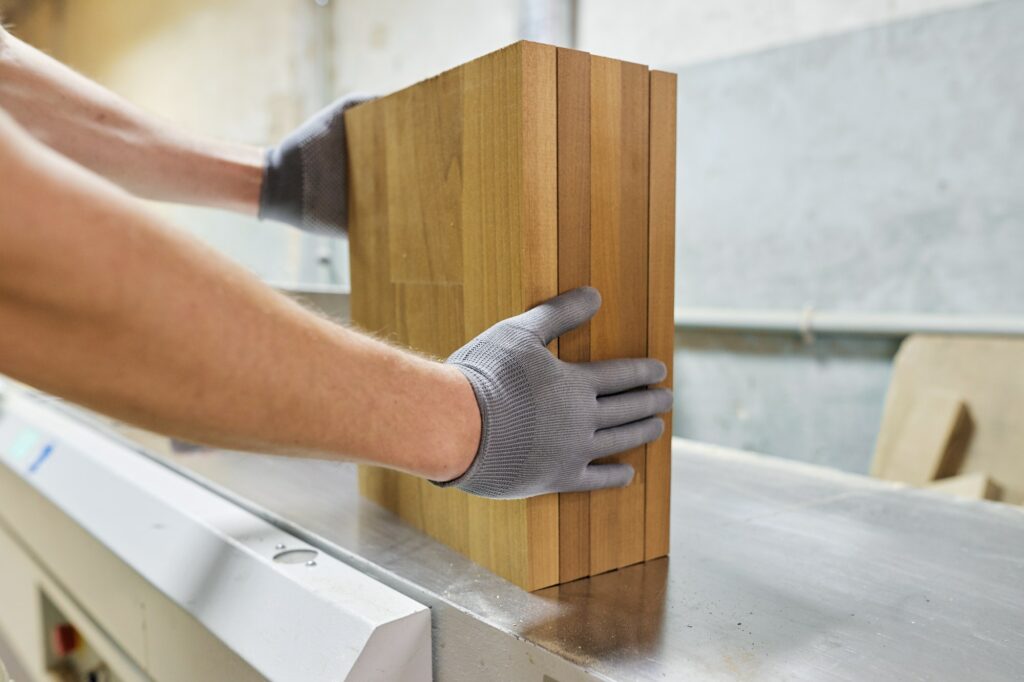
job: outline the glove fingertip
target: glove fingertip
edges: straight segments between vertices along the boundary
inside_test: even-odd
[[[564,334],[584,324],[595,315],[601,304],[601,297],[597,290],[591,287],[581,287],[566,292],[547,300],[513,319],[522,327],[535,333],[545,345]]]
[[[602,297],[598,289],[589,285],[580,287],[577,289],[583,297],[589,309],[592,309],[595,313],[600,307],[602,303]]]
[[[653,384],[663,382],[667,377],[667,367],[664,362],[654,359],[649,361],[650,363],[650,379],[649,384]]]
[[[662,414],[671,410],[674,402],[674,396],[671,390],[662,388],[660,389],[653,389],[655,392],[655,399],[656,405],[655,410],[655,414]]]
[[[625,487],[631,483],[635,475],[634,467],[629,464],[617,463],[613,464],[590,465],[593,473],[598,474],[595,489],[614,488]]]

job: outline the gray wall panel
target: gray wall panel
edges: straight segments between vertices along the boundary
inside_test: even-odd
[[[681,305],[796,309],[807,304],[839,310],[1024,313],[1024,281],[1019,260],[1024,248],[1024,4],[1013,0],[953,11],[735,59],[682,69],[679,81],[680,224],[678,298]]]
[[[679,70],[679,221],[677,306],[799,309],[807,305],[833,311],[984,313],[1024,314],[1024,1],[1004,0]],[[689,437],[864,472],[869,467],[896,343],[850,339],[803,344],[799,339],[704,334],[679,336],[676,433]]]

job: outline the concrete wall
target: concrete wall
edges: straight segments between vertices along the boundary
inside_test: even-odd
[[[518,39],[519,0],[433,0],[429,2],[411,2],[407,0],[335,0],[334,20],[336,85],[339,92],[358,91],[386,93],[414,83],[509,44]]]
[[[1019,262],[1024,249],[1024,99],[1024,41],[1024,4],[1013,0],[972,5],[724,59],[680,66],[679,133],[680,170],[677,305],[726,309],[800,309],[808,305],[829,311],[1024,315],[1024,275]],[[796,339],[694,333],[679,337],[676,432],[693,438],[867,472],[880,420],[895,342],[846,338],[805,344]]]
[[[683,2],[668,0],[579,0],[578,41],[581,49],[666,68],[726,58],[879,25],[949,9],[977,4],[984,0],[687,0]]]

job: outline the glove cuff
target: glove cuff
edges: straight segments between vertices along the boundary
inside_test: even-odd
[[[487,417],[488,409],[481,395],[481,389],[477,387],[481,379],[477,373],[471,369],[460,365],[456,365],[470,383],[481,415],[481,433],[478,449],[471,464],[463,474],[454,479],[446,481],[429,481],[440,488],[455,487],[463,488],[464,484],[473,479],[482,466],[483,454],[486,450],[485,445],[488,439],[490,429]]]
[[[467,471],[452,481],[432,482],[440,487],[455,487],[479,496],[509,498],[517,497],[514,486],[521,483],[524,454],[532,450],[536,420],[528,386],[514,359],[509,357],[500,366],[509,371],[498,380],[489,376],[471,363],[452,362],[463,372],[473,389],[481,413],[481,436],[477,454]],[[471,353],[504,353],[503,349],[493,346],[474,349]]]
[[[272,220],[286,223],[298,227],[302,225],[302,215],[303,165],[297,149],[287,153],[281,145],[268,149],[266,153],[260,195],[258,217],[262,220]]]

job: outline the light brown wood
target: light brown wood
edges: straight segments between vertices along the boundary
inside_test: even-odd
[[[672,388],[674,347],[674,300],[676,145],[676,75],[653,70],[650,74],[650,130],[648,312],[648,356],[665,362],[668,377],[659,386]],[[669,550],[670,526],[671,438],[672,430],[671,415],[665,415],[665,431],[657,441],[648,444],[646,453],[645,550],[644,557],[648,560],[667,555]]]
[[[590,55],[581,51],[558,49],[558,225],[559,291],[564,292],[590,283],[590,213],[591,209],[590,104]],[[559,531],[560,583],[590,575],[590,493],[563,493],[559,497]],[[559,357],[565,361],[580,362],[590,361],[590,325],[587,324],[559,338]]]
[[[390,259],[384,260],[380,255],[389,253],[389,229],[388,163],[375,163],[366,166],[358,181],[349,185],[350,216],[358,216],[357,230],[353,233],[356,238],[350,241],[350,267],[352,282],[359,282],[359,289],[373,294],[352,296],[351,315],[365,330],[386,338],[396,339],[397,314],[396,293],[390,277]],[[396,513],[409,523],[423,529],[420,499],[420,481],[389,470],[360,467],[359,484],[361,494]],[[382,101],[376,112],[353,110],[345,117],[350,156],[354,159],[368,158],[387,159],[386,128],[391,103]]]
[[[489,326],[557,294],[557,133],[555,48],[520,43],[425,82],[349,111],[347,119],[351,165],[361,170],[350,181],[351,207],[352,314],[356,324],[441,359]],[[485,500],[395,472],[363,466],[360,476],[362,494],[397,512],[404,519],[517,584],[533,590],[558,581],[558,502],[556,496],[509,501]]]
[[[522,256],[525,272],[531,272],[532,276],[523,280],[522,309],[532,307],[558,294],[557,96],[557,57],[555,47],[525,43],[522,50],[521,83],[523,120],[521,142],[524,155],[519,170],[522,182],[523,226]],[[531,498],[519,503],[525,505],[528,552],[527,579],[530,585],[545,586],[557,583],[559,579],[559,507],[557,494]]]
[[[672,270],[674,165],[674,79],[658,77],[658,141],[649,139],[651,76],[645,67],[523,41],[399,92],[355,108],[346,114],[350,162],[350,234],[353,322],[391,340],[442,358],[491,325],[566,290],[590,283],[601,290],[605,305],[594,321],[552,344],[552,351],[567,361],[655,355],[671,363]],[[637,562],[667,552],[668,476],[649,497],[644,484],[647,456],[666,474],[667,459],[639,448],[615,458],[634,465],[638,475],[627,489],[506,501],[485,500],[387,470],[361,467],[360,487],[363,494],[510,581],[531,590]],[[648,227],[650,174],[657,190],[649,209],[659,222]],[[651,550],[644,545],[646,523],[656,528]],[[666,250],[652,261],[647,253],[651,247]],[[648,287],[660,290],[654,301],[649,301]],[[663,271],[649,273],[649,262]]]
[[[986,473],[982,472],[966,474],[940,479],[929,484],[927,488],[964,499],[977,499],[999,500],[1001,491]]]
[[[466,304],[464,340],[474,337],[492,325],[557,293],[557,195],[554,175],[557,164],[554,48],[526,43],[520,44],[463,66],[463,168],[462,221],[468,227],[463,234]],[[557,498],[552,496],[525,500],[497,501],[467,496],[470,558],[529,590],[557,583]]]
[[[917,395],[931,388],[955,392],[968,405],[973,425],[971,437],[958,470],[959,474],[985,472],[1002,490],[1002,501],[1018,504],[1024,503],[1024,421],[1020,417],[1020,407],[1024,402],[1024,341],[1006,338],[914,335],[903,342],[895,360],[875,456],[884,459],[895,446],[899,431],[897,426],[904,422],[913,408]]]
[[[904,421],[896,426],[899,432],[890,449],[876,452],[876,460],[872,472],[876,477],[918,485],[956,474],[970,435],[971,423],[967,408],[957,393],[939,389],[925,389],[917,394],[913,404]]]
[[[591,323],[591,360],[647,356],[648,176],[649,73],[646,67],[594,56],[591,62],[591,282],[602,294],[604,304]],[[642,561],[644,557],[645,491],[645,447],[640,447],[604,460],[631,464],[636,472],[633,481],[625,488],[594,491],[590,493],[590,571],[591,575]]]

